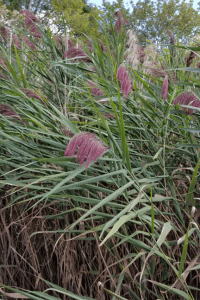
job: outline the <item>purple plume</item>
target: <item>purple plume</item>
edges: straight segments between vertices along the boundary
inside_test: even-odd
[[[128,72],[127,72],[125,67],[124,65],[120,65],[117,71],[117,74],[116,75],[119,80],[121,84],[121,89],[119,90],[123,91],[123,94],[126,99],[127,99],[129,93],[132,88],[130,78]]]
[[[42,36],[40,32],[36,26],[32,25],[32,27],[31,25],[29,29],[30,33],[32,33],[33,36],[37,38],[41,38]]]
[[[186,67],[189,67],[192,63],[193,61],[196,57],[197,56],[196,53],[195,54],[192,50],[186,60]]]
[[[3,26],[2,26],[0,30],[1,34],[1,35],[5,41],[9,38],[9,32],[7,28]]]
[[[118,16],[118,19],[115,25],[115,29],[114,29],[116,33],[119,33],[121,29],[123,23],[123,19],[121,13],[120,9],[119,11],[118,11],[114,14]]]
[[[10,117],[19,119],[24,126],[26,126],[25,123],[17,113],[7,104],[2,103],[1,105],[0,103],[0,114],[1,114],[5,116],[10,116]]]
[[[163,83],[161,94],[161,97],[163,94],[163,100],[166,100],[167,99],[168,91],[168,75],[166,75],[164,80]]]
[[[26,17],[25,22],[25,27],[26,25],[29,30],[31,34],[32,33],[34,37],[40,38],[42,37],[40,32],[34,24],[34,23],[39,24],[39,21],[35,15],[28,10],[20,10],[20,14],[21,13]]]
[[[44,102],[40,96],[31,90],[24,88],[19,89],[29,98],[34,98],[39,100],[46,106],[47,106],[45,102]]]
[[[87,132],[83,132],[77,134],[72,138],[65,151],[64,156],[74,157],[73,156],[78,148],[78,150],[76,158],[76,163],[80,163],[80,165],[83,165],[85,160],[85,166],[86,170],[89,166],[91,162],[95,163],[97,159],[101,157],[105,152],[109,148],[104,144],[102,140],[101,140],[95,135]]]
[[[37,49],[36,48],[35,45],[30,39],[25,36],[22,36],[22,38],[26,45],[33,50]]]
[[[17,35],[15,33],[13,36],[13,42],[15,46],[17,49],[21,49],[21,44],[19,39]]]
[[[195,95],[191,92],[184,92],[186,93],[181,93],[181,94],[177,96],[173,103],[175,106],[175,104],[186,105],[198,108],[200,108],[200,102]],[[183,111],[186,113],[188,109],[189,114],[190,114],[194,113],[195,109],[191,109],[183,108]]]
[[[72,47],[61,57],[64,58],[75,58],[79,60],[83,60],[88,62],[92,62],[90,58],[84,53],[82,49],[73,47]]]
[[[91,94],[94,96],[103,96],[104,95],[103,91],[99,88],[97,88],[93,82],[89,81],[87,81],[87,83],[91,88]]]
[[[157,78],[158,77],[166,77],[168,74],[168,72],[164,70],[157,68],[150,68],[151,73],[153,77]],[[169,72],[171,76],[173,81],[176,82],[177,80],[173,72],[171,71],[169,71]],[[169,80],[170,81],[171,81],[170,77]],[[164,65],[163,68],[165,69]]]
[[[38,23],[39,23],[39,21],[35,15],[28,10],[24,9],[26,10],[20,10],[19,12],[22,14],[26,17],[25,24],[27,26],[31,25],[33,23],[31,22]]]

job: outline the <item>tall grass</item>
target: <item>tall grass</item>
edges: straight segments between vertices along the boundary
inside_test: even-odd
[[[199,69],[194,67],[195,62],[188,68],[183,58],[190,49],[198,52],[200,48],[171,45],[157,56],[157,68],[163,68],[169,78],[167,101],[163,100],[161,94],[164,77],[156,77],[140,64],[139,69],[132,69],[131,65],[126,65],[133,87],[126,100],[120,88],[120,82],[117,78],[117,70],[123,62],[126,42],[122,29],[116,33],[112,24],[110,32],[101,27],[105,40],[104,48],[98,40],[90,40],[92,45],[92,54],[85,45],[84,50],[91,62],[82,61],[81,58],[68,57],[63,60],[64,49],[59,48],[51,34],[38,27],[42,35],[42,39],[31,39],[37,48],[33,50],[23,43],[21,50],[12,46],[9,56],[6,45],[1,47],[1,54],[4,64],[1,63],[0,94],[0,101],[10,106],[20,118],[15,118],[1,113],[0,118],[0,139],[1,145],[0,166],[1,204],[0,274],[2,298],[57,299],[168,299],[198,299],[200,289],[199,282],[199,162],[199,107],[191,115],[187,113],[188,105],[184,108],[173,104],[176,97],[182,92],[192,91],[199,100]],[[66,147],[73,136],[81,132],[87,132],[98,136],[109,149],[95,164],[90,163],[88,168],[77,163],[75,158],[64,156]],[[101,90],[100,96],[94,94],[92,85]],[[177,78],[174,82],[172,75]]]

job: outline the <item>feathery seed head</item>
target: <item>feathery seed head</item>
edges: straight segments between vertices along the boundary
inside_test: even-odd
[[[25,27],[26,25],[29,30],[31,34],[32,33],[34,37],[40,38],[42,37],[40,31],[36,28],[38,27],[34,26],[34,23],[39,24],[39,21],[35,15],[28,10],[20,10],[20,14],[21,13],[26,17],[25,22]]]
[[[118,19],[115,25],[115,29],[114,29],[116,33],[119,33],[121,29],[123,22],[123,20],[120,9],[119,11],[115,12],[116,13],[114,14],[118,16]]]
[[[17,35],[15,33],[12,38],[13,42],[13,43],[17,49],[21,49],[21,44],[19,39]]]
[[[22,36],[22,38],[26,45],[33,50],[37,49],[36,48],[35,45],[30,39],[25,36]]]
[[[127,99],[129,93],[132,88],[130,78],[128,72],[126,71],[126,67],[122,64],[121,64],[118,69],[116,75],[119,80],[121,84],[121,89],[120,89],[123,93],[124,97]]]
[[[26,126],[24,121],[21,118],[8,104],[2,103],[0,105],[0,114],[5,115],[3,116],[8,116],[10,117],[19,119],[24,126]]]
[[[76,162],[81,164],[79,165],[83,165],[85,160],[85,166],[86,170],[89,166],[91,162],[95,163],[97,159],[101,157],[105,152],[108,148],[103,142],[103,141],[99,139],[96,135],[87,132],[83,132],[77,134],[72,138],[65,151],[64,155],[66,156],[73,157],[73,156],[78,148],[78,152],[76,158]]]
[[[128,48],[125,52],[124,55],[126,58],[126,62],[130,64],[131,65],[133,69],[137,69],[139,64],[140,64],[141,56],[141,46],[139,46],[139,41],[136,34],[135,34],[133,30],[128,30],[127,33],[128,37],[128,41],[127,42]]]
[[[7,28],[3,26],[2,26],[0,30],[2,38],[6,41],[9,37],[9,32]]]
[[[47,106],[45,102],[44,102],[40,96],[31,90],[24,88],[19,89],[29,98],[34,98],[39,100],[46,106]]]
[[[167,99],[168,91],[168,75],[166,75],[164,80],[163,83],[161,94],[161,97],[163,94],[163,100],[166,100]]]
[[[66,51],[62,57],[63,58],[74,58],[78,60],[83,60],[88,62],[92,62],[90,58],[85,54],[83,50],[79,48],[71,47],[67,52]]]
[[[173,103],[175,106],[175,104],[186,105],[198,108],[200,108],[200,102],[195,95],[191,92],[186,92],[179,94],[176,98]],[[193,114],[195,111],[195,109],[190,109],[192,108],[186,109],[188,108],[183,108],[184,113],[186,113],[188,111],[189,114]]]
[[[102,90],[100,88],[96,87],[94,83],[90,81],[87,81],[87,83],[89,86],[90,88],[91,86],[91,94],[94,96],[103,96],[104,94]]]
[[[192,51],[191,51],[189,55],[186,59],[186,67],[189,67],[192,63],[196,57],[198,55]]]

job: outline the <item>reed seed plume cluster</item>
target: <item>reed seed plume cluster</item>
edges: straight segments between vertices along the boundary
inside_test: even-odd
[[[21,123],[25,126],[26,126],[25,123],[19,115],[15,112],[13,108],[11,108],[8,104],[2,103],[0,105],[0,114],[7,117],[15,118],[19,119]]]
[[[83,49],[74,47],[71,47],[67,52],[66,51],[62,57],[63,58],[67,58],[72,59],[72,58],[76,60],[82,60],[88,62],[92,62],[90,58],[84,53]]]
[[[26,27],[33,36],[37,38],[41,38],[42,37],[40,32],[36,26],[35,25],[35,24],[39,25],[39,21],[35,15],[28,10],[20,10],[20,13],[24,15],[25,17],[25,25]]]
[[[173,103],[174,105],[176,104],[180,105],[184,105],[193,107],[193,110],[192,108],[186,109],[188,108],[183,108],[183,110],[186,114],[187,111],[189,114],[193,114],[195,112],[195,108],[200,108],[200,100],[191,92],[184,92],[177,96]]]
[[[130,92],[132,88],[132,86],[129,74],[124,64],[120,65],[117,71],[117,74],[116,75],[120,82],[121,86],[120,90],[122,91],[125,98],[126,100],[128,96],[128,95]]]
[[[131,30],[128,30],[127,35],[128,33],[128,38],[127,45],[128,47],[124,54],[127,63],[130,64],[133,69],[137,69],[140,64],[140,59],[141,57],[143,61],[144,55],[144,54],[140,45],[139,46],[139,41],[136,34]]]
[[[165,80],[164,78],[161,94],[162,97],[163,95],[163,100],[167,100],[168,90],[168,81],[169,79],[167,74],[165,78]]]
[[[97,97],[105,95],[104,94],[104,93],[100,88],[96,87],[94,83],[90,81],[87,81],[87,83],[91,89],[91,93],[93,96],[97,96]]]
[[[85,168],[87,169],[92,162],[95,163],[105,152],[108,148],[98,137],[93,134],[87,132],[83,132],[78,134],[77,134],[72,138],[65,151],[64,155],[66,156],[73,157],[77,149],[78,149],[78,151],[76,157],[76,162],[80,163],[80,165],[83,165],[85,161]]]

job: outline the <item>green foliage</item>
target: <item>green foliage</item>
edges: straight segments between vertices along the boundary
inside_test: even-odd
[[[52,5],[56,12],[62,13],[63,16],[66,21],[66,25],[70,30],[71,34],[79,37],[80,36],[84,37],[82,36],[85,34],[89,35],[94,38],[97,37],[97,39],[100,35],[98,28],[98,25],[97,20],[99,20],[101,15],[100,11],[96,6],[92,7],[88,5],[84,1],[80,0],[53,0]]]
[[[147,39],[149,39],[156,43],[164,42],[168,41],[168,30],[170,30],[181,38],[181,39],[186,40],[190,37],[195,36],[199,32],[199,28],[200,18],[198,13],[193,7],[193,0],[189,4],[184,1],[174,0],[167,1],[161,0],[154,1],[148,0],[143,1],[139,1],[133,6],[133,11],[130,16],[131,25],[136,31],[138,35],[140,41],[143,45]]]

